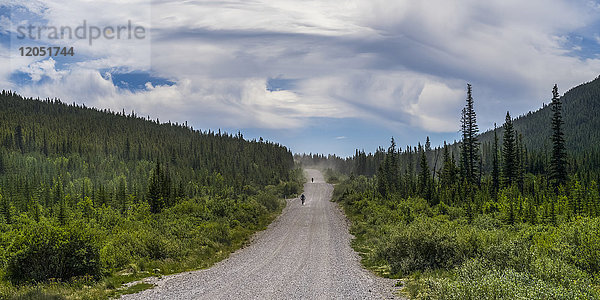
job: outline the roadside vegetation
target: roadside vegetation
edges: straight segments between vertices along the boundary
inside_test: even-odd
[[[586,216],[568,217],[561,215],[555,225],[550,216],[538,216],[535,223],[530,222],[525,210],[516,213],[517,218],[512,225],[510,207],[504,203],[492,211],[478,213],[470,221],[465,209],[441,203],[432,206],[424,199],[418,196],[406,198],[394,197],[383,199],[373,195],[373,181],[361,176],[335,186],[334,200],[341,203],[352,223],[351,232],[356,237],[352,245],[361,255],[366,266],[383,276],[402,279],[405,283],[404,293],[415,299],[599,299],[598,278],[600,267],[600,218]]]
[[[259,140],[246,141],[241,134],[231,135],[219,132],[200,132],[184,124],[162,123],[130,114],[97,110],[50,100],[25,99],[11,92],[2,92],[0,100],[0,299],[101,299],[150,287],[144,284],[122,289],[123,283],[150,276],[157,276],[208,267],[243,246],[252,234],[263,229],[272,221],[285,205],[284,197],[291,197],[301,192],[304,179],[301,170],[295,167],[290,151],[283,146]]]
[[[504,125],[481,136],[478,131],[470,85],[467,94],[467,102],[462,112],[461,125],[463,137],[460,143],[432,149],[428,137],[423,145],[399,150],[393,138],[388,149],[379,148],[377,152],[367,154],[357,149],[355,156],[345,159],[306,155],[296,159],[306,164],[316,161],[327,160],[334,171],[327,173],[329,181],[336,182],[333,199],[341,204],[352,223],[353,247],[363,256],[363,264],[382,276],[401,279],[404,294],[414,299],[600,299],[600,191],[597,180],[600,176],[599,139],[580,139],[584,133],[576,128],[566,129],[578,138],[565,135],[564,123],[579,124],[579,129],[586,128],[585,115],[580,116],[570,110],[567,115],[570,119],[563,121],[561,99],[565,98],[575,102],[598,97],[600,93],[600,79],[574,89],[560,98],[555,85],[550,105],[519,120],[521,126],[528,123],[525,132],[534,132],[542,127],[535,138],[528,138],[516,130],[511,116],[507,112]],[[586,147],[567,146],[564,140],[570,140]],[[537,148],[544,138],[547,142],[545,148]]]

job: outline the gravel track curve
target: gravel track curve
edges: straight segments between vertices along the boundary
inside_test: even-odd
[[[333,186],[324,182],[322,174],[316,170],[306,170],[307,179],[314,178],[314,183],[309,182],[304,185],[306,203],[303,207],[298,198],[289,200],[281,215],[264,231],[256,234],[248,246],[235,252],[227,259],[216,264],[208,269],[166,276],[159,279],[147,279],[144,281],[154,283],[155,287],[136,294],[124,295],[121,299],[394,299],[395,281],[378,277],[361,267],[358,254],[351,249],[347,220],[336,203],[330,202]]]

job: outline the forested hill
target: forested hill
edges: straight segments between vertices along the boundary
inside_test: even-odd
[[[146,120],[133,114],[118,113],[75,105],[68,105],[57,100],[44,100],[28,99],[4,90],[0,96],[0,141],[2,146],[0,153],[0,186],[18,210],[24,210],[31,198],[42,198],[58,185],[63,186],[62,194],[81,199],[87,196],[99,204],[115,200],[115,194],[131,195],[142,201],[147,195],[151,174],[158,164],[168,171],[170,191],[164,198],[192,197],[207,193],[209,189],[217,185],[229,186],[232,192],[246,188],[256,189],[288,179],[293,160],[291,153],[286,147],[263,141],[246,141],[241,134],[231,135],[208,131],[202,132],[183,125]]]
[[[398,278],[406,278],[405,292],[413,298],[448,299],[599,299],[600,258],[600,187],[600,137],[597,131],[600,127],[600,78],[569,90],[561,98],[557,86],[547,90],[552,105],[513,120],[508,113],[500,129],[478,135],[475,108],[486,99],[473,99],[471,86],[467,84],[467,95],[461,118],[461,142],[433,149],[427,136],[424,144],[399,150],[393,137],[387,150],[380,148],[374,154],[357,151],[354,157],[344,160],[315,155],[298,157],[298,161],[328,163],[347,176],[328,169],[328,181],[337,182],[332,199],[341,203],[352,223],[355,250],[365,252],[363,263],[376,272]]]
[[[600,76],[594,80],[590,82],[582,84],[569,90],[560,98],[563,105],[563,114],[565,139],[568,152],[574,155],[578,155],[591,150],[596,150],[600,149],[600,114]],[[523,135],[523,142],[528,150],[537,151],[546,151],[543,149],[551,149],[551,140],[550,142],[551,128],[550,123],[552,111],[550,106],[545,105],[541,109],[516,118],[513,123],[515,130]],[[494,140],[493,130],[480,134],[480,141],[490,143]],[[498,132],[498,137],[501,138],[503,132],[501,127]],[[550,89],[548,89],[548,102],[552,95]],[[499,128],[503,124],[498,124]]]
[[[39,298],[52,298],[56,295],[71,295],[75,298],[92,299],[114,297],[121,283],[145,276],[165,274],[206,267],[239,248],[255,232],[265,227],[278,213],[284,204],[282,198],[300,192],[302,177],[299,169],[295,169],[291,152],[284,146],[260,140],[246,141],[241,134],[233,135],[210,131],[202,132],[182,124],[162,123],[122,112],[118,113],[52,100],[27,99],[4,90],[0,95],[0,299],[31,298],[30,292],[42,293]],[[36,286],[49,280],[72,283],[59,284],[51,290],[41,290]],[[92,288],[82,290],[83,284]]]
[[[569,90],[561,97],[563,126],[564,135],[568,157],[570,172],[574,173],[580,170],[592,171],[595,175],[600,164],[600,101],[600,76],[594,80],[580,85]],[[550,158],[551,144],[551,128],[552,112],[550,106],[544,104],[542,108],[518,117],[512,121],[519,141],[523,143],[523,163],[529,172],[537,174],[546,172]],[[327,167],[348,174],[374,175],[383,159],[386,149],[379,147],[375,152],[367,153],[363,150],[357,150],[353,157],[343,159],[335,156],[307,155],[297,155],[296,160],[305,165],[314,165]],[[484,174],[492,171],[494,130],[492,129],[478,135],[478,140],[481,144],[481,155]],[[405,149],[399,147],[399,168],[409,172],[413,168],[420,171],[419,158],[420,147],[409,146]],[[432,148],[424,137],[424,143],[420,143],[426,151],[427,161],[430,167],[438,171],[444,166],[441,161],[443,154],[443,147]],[[450,153],[457,163],[460,159],[460,142],[448,143]],[[501,150],[504,131],[502,123],[498,123],[496,132]],[[475,99],[475,110],[480,104],[483,99]],[[547,92],[548,103],[552,96],[550,87]],[[501,112],[498,118],[503,118],[507,112]]]

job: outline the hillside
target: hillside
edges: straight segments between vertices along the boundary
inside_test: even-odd
[[[293,163],[291,152],[286,147],[262,141],[246,141],[241,134],[233,135],[208,131],[202,132],[183,125],[168,123],[163,124],[138,117],[133,112],[128,114],[64,104],[58,100],[44,100],[25,99],[9,92],[3,92],[0,96],[0,139],[4,164],[1,168],[4,180],[16,179],[32,171],[36,176],[27,176],[31,188],[44,183],[51,183],[59,178],[66,182],[88,177],[93,185],[107,185],[109,191],[116,187],[115,179],[122,174],[127,178],[128,192],[143,198],[148,184],[148,176],[156,161],[167,165],[175,176],[172,180],[177,187],[182,187],[185,195],[196,196],[197,183],[206,183],[213,174],[219,173],[227,183],[239,189],[247,185],[258,187],[277,183],[281,180],[286,180]],[[38,169],[28,169],[16,163],[18,157],[35,157],[37,163],[46,164],[63,157],[69,159],[48,173]],[[71,190],[65,191],[73,195],[93,196],[95,190],[80,183],[74,183]],[[5,182],[2,188],[9,193],[20,187]],[[35,163],[26,166],[35,167]]]
[[[582,84],[567,91],[561,98],[563,105],[563,114],[565,137],[568,151],[572,153],[580,153],[585,150],[598,149],[600,146],[600,132],[596,129],[600,128],[600,76],[594,80],[590,82]],[[535,149],[547,149],[551,146],[549,138],[551,131],[550,123],[551,117],[551,106],[545,105],[544,107],[536,111],[517,118],[514,122],[515,130],[523,134],[525,142],[528,148]],[[493,138],[493,131],[481,135],[481,141],[491,141]],[[550,89],[548,89],[548,100],[551,96]]]
[[[165,274],[208,266],[240,247],[249,236],[266,226],[282,208],[284,196],[298,193],[301,189],[301,174],[295,169],[291,152],[284,146],[260,140],[246,141],[241,134],[234,135],[218,132],[196,130],[186,125],[155,121],[129,114],[65,104],[58,100],[42,100],[26,98],[4,90],[0,95],[0,298],[17,295],[27,298],[34,297],[26,293],[39,291],[38,285],[50,281],[67,282],[45,289],[45,293],[97,299],[112,295],[122,282],[145,276]],[[85,284],[92,289],[80,289]]]
[[[336,183],[332,199],[341,203],[352,223],[351,231],[356,238],[353,243],[355,250],[362,253],[365,266],[380,274],[405,280],[404,293],[416,299],[599,299],[600,253],[598,234],[600,230],[600,172],[599,129],[600,78],[567,91],[562,98],[566,151],[558,155],[559,159],[551,160],[551,107],[546,107],[516,119],[513,127],[523,136],[522,140],[509,131],[505,140],[503,129],[498,129],[498,168],[493,168],[493,130],[480,135],[483,166],[476,155],[469,156],[469,132],[468,121],[462,124],[465,131],[465,156],[458,157],[460,144],[455,143],[444,149],[430,149],[429,143],[399,152],[392,138],[388,151],[380,148],[374,155],[358,151],[355,156],[340,163],[337,171],[349,170],[361,176],[342,176],[329,170],[329,180]],[[469,110],[471,102],[467,101],[463,120],[473,120]],[[325,158],[305,156],[302,161],[319,161]],[[447,151],[452,148],[454,160]]]

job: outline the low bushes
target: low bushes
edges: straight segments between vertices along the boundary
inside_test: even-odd
[[[420,276],[409,283],[408,291],[411,291],[411,296],[418,299],[446,299],[450,300],[477,299],[596,299],[600,296],[591,285],[592,283],[582,272],[568,273],[574,271],[567,265],[563,264],[559,261],[548,260],[544,263],[552,264],[561,275],[573,280],[565,284],[559,281],[549,280],[533,272],[518,271],[512,268],[499,268],[492,262],[479,259],[472,259],[467,261],[455,270],[451,277]]]
[[[425,200],[418,198],[403,199],[392,197],[385,199],[374,197],[364,187],[364,179],[359,178],[351,181],[340,183],[334,192],[334,199],[342,203],[348,216],[352,221],[351,231],[357,237],[353,242],[354,248],[362,254],[364,264],[382,274],[394,277],[405,277],[408,284],[405,290],[411,297],[419,299],[600,299],[598,287],[600,275],[600,219],[581,217],[555,225],[518,223],[510,226],[502,212],[492,210],[488,213],[480,213],[470,221],[462,208],[449,206],[441,202],[431,208]]]
[[[206,197],[184,200],[158,213],[150,213],[147,203],[131,202],[125,215],[116,209],[106,206],[91,209],[92,218],[67,219],[65,226],[44,218],[38,222],[23,214],[16,217],[14,223],[9,225],[0,223],[4,227],[0,234],[0,275],[14,284],[19,285],[29,283],[70,282],[95,279],[118,272],[123,274],[142,271],[168,273],[206,266],[223,257],[241,245],[254,231],[264,228],[285,203],[272,193],[261,191],[256,194],[236,199],[215,197]],[[71,216],[83,215],[80,211],[69,211]]]
[[[20,283],[28,281],[39,282],[53,278],[63,280],[78,276],[87,276],[98,277],[101,273],[100,255],[98,243],[93,235],[75,226],[59,227],[44,223],[37,223],[25,228],[15,239],[8,251],[11,255],[7,262],[6,277],[14,283]]]
[[[461,263],[465,255],[466,250],[464,246],[460,244],[456,232],[449,223],[441,224],[437,221],[426,218],[419,218],[409,224],[398,227],[389,240],[389,242],[378,248],[377,255],[389,262],[393,273],[405,274],[409,274],[414,271],[441,268],[450,268]]]

